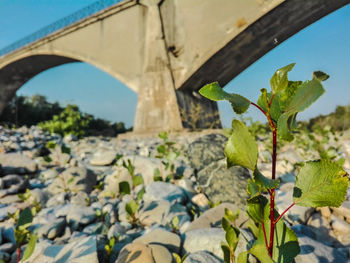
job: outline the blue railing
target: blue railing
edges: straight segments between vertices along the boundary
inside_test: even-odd
[[[16,50],[31,43],[44,37],[58,30],[68,26],[87,17],[104,9],[112,5],[122,1],[123,0],[99,0],[89,5],[84,8],[77,11],[55,22],[44,27],[37,31],[1,49],[0,50],[0,56],[7,54]]]

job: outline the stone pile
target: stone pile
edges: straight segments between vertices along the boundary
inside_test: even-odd
[[[242,228],[246,237],[253,239],[251,234],[245,227],[246,216],[242,209],[245,203],[247,178],[251,176],[247,170],[236,167],[226,169],[224,146],[226,139],[220,132],[213,132],[179,135],[173,137],[182,153],[175,161],[176,170],[184,177],[173,182],[153,181],[154,171],[158,168],[163,178],[168,173],[161,159],[156,158],[158,145],[162,143],[159,138],[122,139],[101,137],[89,137],[79,140],[73,136],[62,137],[45,133],[34,127],[12,130],[0,127],[0,258],[7,262],[16,262],[14,230],[14,222],[7,215],[27,206],[35,206],[40,208],[35,216],[30,229],[39,237],[34,253],[27,262],[40,263],[63,262],[90,263],[99,262],[160,263],[175,262],[174,253],[181,257],[186,256],[183,263],[223,263],[220,244],[225,238],[225,234],[220,225],[226,207],[234,211],[241,209],[237,225],[243,224]],[[315,209],[295,207],[287,214],[286,221],[291,224],[299,239],[302,252],[296,259],[296,263],[321,262],[347,262],[350,257],[350,193],[345,203],[339,208],[329,208]],[[277,205],[281,210],[291,203],[295,169],[290,161],[302,159],[293,147],[284,149],[279,160],[279,174],[283,183],[278,191]],[[143,177],[143,185],[137,186],[131,194],[122,195],[119,190],[119,182],[126,181],[133,183],[127,171],[120,163],[129,159],[133,164],[135,174]],[[135,197],[135,193],[144,187],[145,191],[136,214],[137,221],[133,222],[128,215],[124,205]],[[259,157],[267,171],[271,161],[267,151],[263,152]],[[236,254],[246,249],[249,244],[242,238],[239,243]],[[18,197],[17,193],[24,193],[26,189],[30,189],[30,196],[24,201]],[[106,249],[113,238],[115,241],[110,250]],[[47,142],[53,142],[57,147],[49,147]],[[120,160],[116,160],[117,153],[123,155]],[[252,257],[250,262],[256,262]]]

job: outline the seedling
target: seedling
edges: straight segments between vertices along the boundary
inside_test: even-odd
[[[174,162],[180,155],[180,150],[176,147],[175,146],[175,142],[169,140],[167,132],[162,132],[158,134],[158,138],[162,139],[163,143],[157,147],[157,153],[156,158],[162,159],[162,162],[164,166],[165,171],[168,171],[169,173],[165,178],[166,183],[167,182],[174,181],[181,178],[183,174],[177,174]],[[162,177],[159,169],[157,168],[154,173],[154,181],[163,181],[163,177]]]
[[[24,244],[28,242],[26,249],[23,254],[22,261],[26,260],[31,256],[34,251],[37,239],[37,236],[32,233],[28,230],[28,227],[31,226],[33,218],[31,210],[28,206],[27,208],[26,208],[22,211],[18,210],[13,214],[9,214],[9,217],[13,219],[15,222],[16,226],[14,229],[14,233],[16,242],[17,252],[17,263],[20,262],[21,258],[21,253],[22,253],[21,249]]]
[[[32,215],[36,215],[37,213],[41,211],[42,208],[40,203],[34,197],[34,200],[30,200],[30,199],[32,196],[31,191],[28,189],[27,188],[25,193],[21,193],[17,195],[22,201],[27,203],[31,208],[31,211]]]
[[[288,72],[292,70],[295,64],[290,64],[276,71],[270,80],[271,90],[262,89],[257,104],[238,94],[225,92],[217,82],[206,85],[199,91],[203,96],[215,101],[226,100],[230,102],[235,113],[240,114],[244,113],[251,105],[257,108],[266,118],[272,134],[272,164],[271,179],[263,175],[257,168],[258,152],[258,146],[255,140],[244,123],[236,119],[232,120],[232,133],[225,147],[225,153],[228,167],[235,166],[242,166],[252,171],[253,178],[248,181],[247,191],[250,197],[247,201],[246,211],[258,228],[257,238],[250,249],[241,253],[238,258],[238,262],[247,262],[247,254],[252,254],[262,262],[281,262],[285,263],[292,262],[300,252],[297,236],[281,219],[289,209],[296,205],[310,207],[322,207],[326,206],[339,207],[345,199],[349,184],[348,175],[339,164],[331,160],[320,159],[303,163],[296,180],[293,192],[293,201],[287,209],[280,214],[275,206],[275,192],[280,183],[276,175],[277,145],[278,140],[290,142],[294,139],[293,133],[297,128],[296,115],[307,108],[319,98],[325,91],[321,82],[327,80],[329,76],[320,71],[314,72],[312,80],[306,81],[288,81]],[[225,222],[224,228],[230,229]],[[234,229],[229,231],[238,234]],[[270,198],[264,197],[266,192]]]

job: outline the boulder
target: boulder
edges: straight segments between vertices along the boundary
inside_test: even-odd
[[[10,174],[20,174],[35,173],[37,170],[37,165],[34,160],[33,160],[22,154],[18,153],[0,153],[0,162],[2,166],[2,173],[3,175]]]
[[[215,203],[220,201],[225,202],[229,202],[237,204],[239,207],[243,207],[247,198],[246,187],[247,189],[247,181],[250,176],[248,170],[244,168],[236,166],[227,169],[226,161],[227,160],[223,159],[212,163],[200,171],[199,171],[197,175],[197,179],[199,186],[210,200]]]

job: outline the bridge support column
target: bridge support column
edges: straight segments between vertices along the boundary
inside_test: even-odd
[[[134,125],[134,132],[138,133],[159,132],[159,131],[180,130],[183,128],[176,96],[174,83],[169,62],[159,9],[159,0],[142,0],[141,4],[146,6],[145,25],[145,38],[144,57],[142,79],[138,96],[138,100]]]

